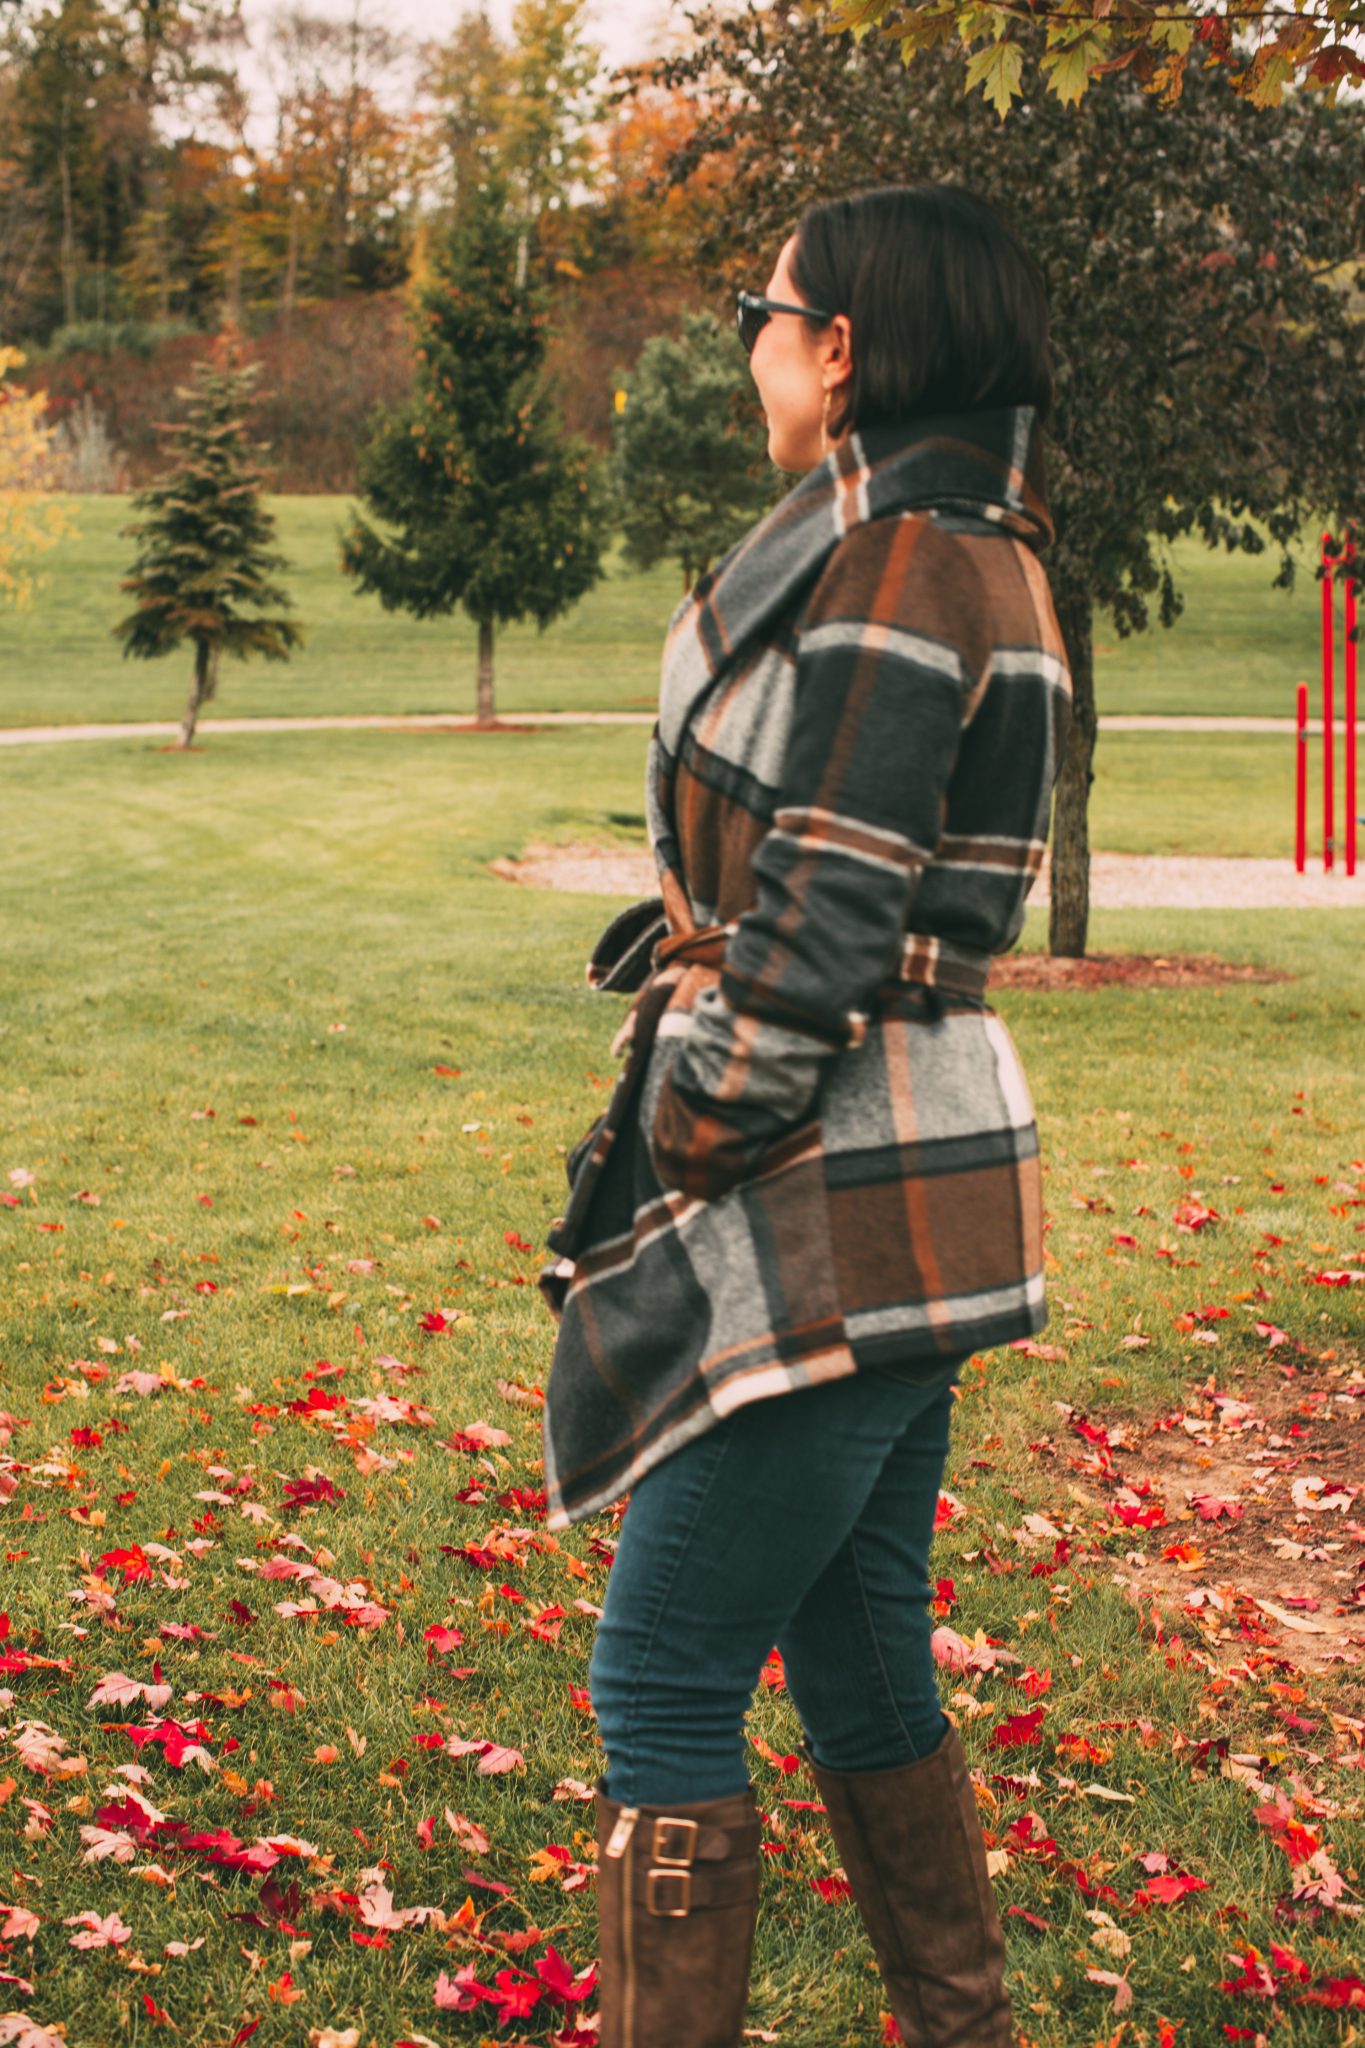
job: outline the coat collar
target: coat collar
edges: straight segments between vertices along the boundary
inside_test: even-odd
[[[1042,433],[1034,407],[1021,405],[881,423],[850,433],[696,583],[672,616],[664,652],[661,721],[666,745],[674,741],[696,696],[729,660],[817,577],[840,540],[862,523],[902,511],[923,509],[993,526],[1040,552],[1055,537],[1045,491]]]

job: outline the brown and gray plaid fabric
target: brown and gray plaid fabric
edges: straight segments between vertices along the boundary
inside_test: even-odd
[[[1064,649],[1038,553],[1051,539],[1038,428],[1029,407],[870,427],[839,445],[695,587],[671,620],[645,784],[661,896],[612,921],[588,969],[594,986],[635,989],[623,1072],[608,1109],[570,1158],[570,1203],[552,1233],[542,1288],[559,1325],[543,1423],[550,1528],[566,1527],[620,1497],[645,1470],[739,1405],[872,1365],[916,1373],[1044,1326],[1041,1178],[1030,1093],[1004,1023],[981,1000],[991,957],[1015,943],[1039,863],[1071,704]]]

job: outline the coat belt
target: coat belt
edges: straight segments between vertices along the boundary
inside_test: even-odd
[[[565,1215],[555,1220],[546,1242],[564,1260],[575,1260],[584,1242],[594,1189],[618,1135],[628,1127],[660,1023],[672,995],[672,981],[662,979],[663,970],[675,966],[698,966],[719,972],[734,925],[710,925],[685,933],[667,934],[654,943],[648,972],[616,1047],[627,1055],[606,1111],[569,1158],[570,1198]],[[946,995],[981,1001],[992,956],[945,945],[932,935],[906,934],[898,971],[880,984],[874,995],[886,998],[909,983],[930,990],[933,1011]],[[561,1313],[569,1268],[546,1268],[540,1285],[553,1315]],[[850,1043],[860,1043],[866,1029],[866,1016],[855,1015]]]
[[[933,935],[909,932],[904,937],[899,968],[878,987],[877,995],[890,995],[905,983],[939,989],[942,993],[980,1001],[984,996],[992,958],[991,954],[948,945]],[[736,927],[732,924],[704,926],[690,933],[670,934],[658,941],[652,954],[655,972],[673,963],[722,968],[727,944]]]

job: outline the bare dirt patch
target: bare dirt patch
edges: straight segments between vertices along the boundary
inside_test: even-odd
[[[1091,856],[1091,898],[1103,908],[1284,908],[1365,907],[1365,876],[1296,874],[1289,860],[1192,856],[1101,854]],[[527,846],[520,859],[494,864],[503,878],[532,886],[630,895],[654,893],[656,882],[653,860],[646,849],[578,843],[570,846]],[[1046,853],[1030,900],[1039,907],[1049,904],[1050,864]]]
[[[657,892],[658,876],[652,856],[628,844],[608,845],[589,842],[571,842],[558,845],[529,843],[517,859],[499,858],[490,863],[491,870],[502,879],[522,885],[586,893],[600,893],[644,897]]]
[[[1183,1407],[1146,1425],[1105,1428],[1072,1413],[1072,1428],[1090,1447],[1089,1457],[1071,1461],[1088,1495],[1103,1503],[1116,1529],[1129,1528],[1132,1546],[1116,1562],[1115,1577],[1136,1600],[1166,1609],[1167,1623],[1192,1632],[1221,1665],[1268,1649],[1303,1672],[1345,1666],[1365,1690],[1365,1372],[1360,1365],[1299,1361],[1283,1372],[1271,1364],[1220,1389],[1213,1376],[1189,1395]]]
[[[1234,984],[1280,982],[1294,978],[1285,971],[1256,964],[1231,962],[1209,954],[1174,954],[1155,956],[1136,954],[1091,954],[1082,959],[1068,959],[1033,953],[1015,953],[994,961],[989,980],[992,988],[1090,990],[1116,986],[1140,988],[1188,988]]]

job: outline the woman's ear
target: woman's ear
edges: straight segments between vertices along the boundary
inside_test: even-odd
[[[836,389],[851,378],[853,366],[851,348],[851,326],[848,316],[838,313],[831,323],[830,330],[821,346],[823,378],[827,389]]]

